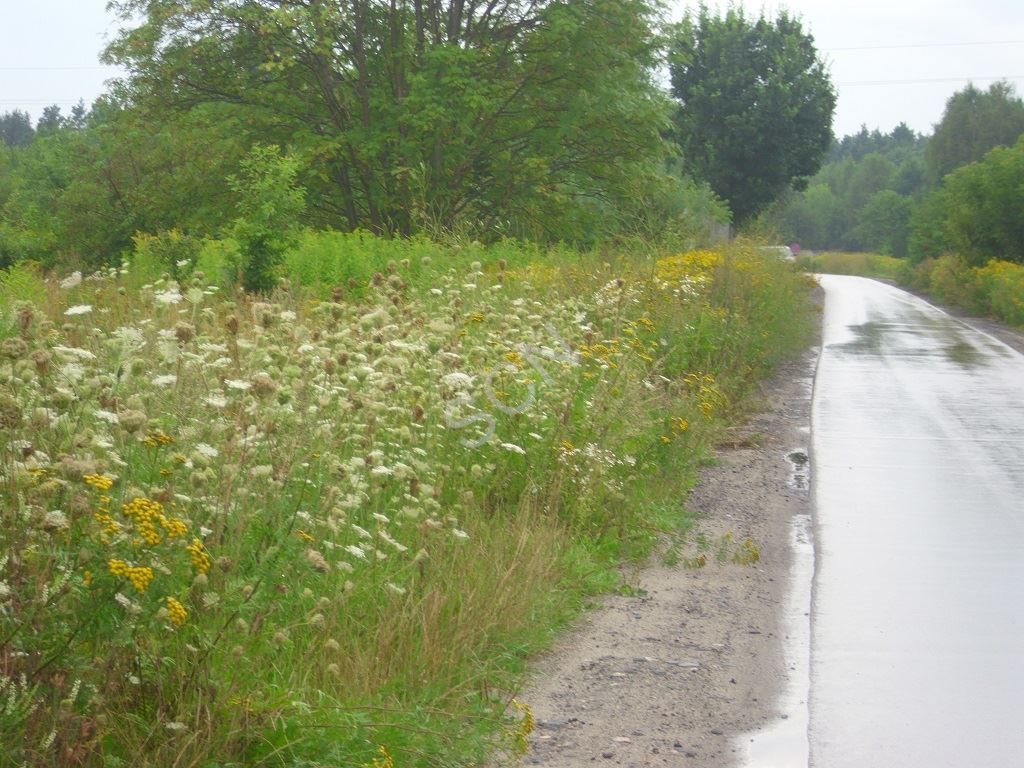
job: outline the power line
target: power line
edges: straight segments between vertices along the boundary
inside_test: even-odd
[[[912,78],[896,80],[882,80],[838,82],[835,86],[842,87],[889,85],[905,85],[929,83],[955,83],[967,81],[988,81],[1011,80],[1024,80],[1024,75],[1003,75],[1001,76],[975,76],[928,78]]]
[[[106,70],[117,69],[118,67],[114,65],[70,65],[68,66],[0,66],[0,71],[70,71],[93,70]]]
[[[839,47],[824,49],[829,52],[848,51],[892,50],[926,48],[983,46],[998,45],[1024,45],[1024,40],[1001,40],[996,41],[954,42],[945,42],[910,44],[874,45]]]

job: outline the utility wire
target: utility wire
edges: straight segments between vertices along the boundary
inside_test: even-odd
[[[894,80],[849,81],[836,83],[837,87],[892,85],[904,85],[934,83],[943,83],[972,81],[1023,80],[1024,75],[1004,75],[1000,76],[982,76],[972,77],[968,76],[958,77],[924,78],[913,78]]]
[[[0,66],[0,71],[56,71],[89,70],[104,70],[117,69],[116,65],[73,65],[69,66]]]
[[[911,44],[873,45],[833,47],[824,50],[828,52],[849,51],[890,50],[948,47],[986,46],[995,45],[1024,45],[1024,40],[1002,40],[997,41],[955,42],[946,42]]]

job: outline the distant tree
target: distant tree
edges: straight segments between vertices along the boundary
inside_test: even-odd
[[[670,45],[670,67],[672,94],[680,102],[676,118],[676,137],[687,165],[729,203],[736,223],[743,224],[791,187],[801,188],[820,166],[832,140],[831,123],[836,101],[835,90],[810,34],[804,32],[799,21],[782,11],[775,20],[747,18],[742,8],[731,8],[722,16],[713,15],[703,4],[696,13],[691,13],[675,28]]]
[[[874,193],[858,213],[858,222],[853,231],[853,240],[857,249],[901,257],[907,255],[907,244],[912,204],[910,199],[890,189],[885,189]]]
[[[60,106],[56,105],[51,105],[44,108],[40,117],[36,125],[36,133],[40,135],[45,135],[54,133],[66,127],[68,121],[62,116]]]
[[[992,84],[985,92],[970,84],[965,89],[954,94],[947,102],[943,116],[928,145],[927,154],[928,176],[930,183],[936,184],[950,172],[966,164],[980,160],[989,150],[1001,146],[1012,146],[1024,130],[1024,101],[1017,97],[1013,85],[1003,81]]]
[[[908,255],[911,261],[915,263],[927,258],[940,256],[952,250],[948,229],[946,190],[939,186],[927,192],[913,208],[908,229]]]
[[[72,107],[68,123],[73,129],[80,129],[85,128],[89,114],[89,112],[82,99]]]
[[[839,222],[839,203],[836,196],[828,185],[823,183],[813,183],[803,192],[793,194],[769,220],[771,228],[779,231],[786,242],[797,241],[804,248],[814,250],[822,250],[832,248],[838,240],[834,232],[841,226]]]
[[[7,147],[16,147],[25,146],[32,142],[35,132],[31,123],[31,119],[28,113],[17,110],[0,115],[0,139]]]
[[[864,156],[860,162],[850,164],[849,168],[850,172],[844,191],[844,203],[855,211],[863,207],[874,194],[888,188],[896,172],[896,167],[892,162],[876,151]]]
[[[908,157],[900,163],[891,181],[890,186],[893,190],[904,196],[912,197],[919,196],[926,186],[927,171],[925,161],[921,154],[916,154]]]
[[[1024,263],[1024,217],[1020,216],[1024,208],[1024,135],[1014,146],[994,148],[978,162],[960,168],[947,175],[944,181],[944,211],[947,222],[946,228],[951,246],[971,264],[982,265],[991,258]]]

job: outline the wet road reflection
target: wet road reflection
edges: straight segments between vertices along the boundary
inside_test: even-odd
[[[825,276],[820,279],[826,291],[823,349],[815,384],[813,432],[816,556],[811,635],[810,764],[823,768],[886,766],[919,767],[1024,765],[1024,356],[902,291],[862,278]]]

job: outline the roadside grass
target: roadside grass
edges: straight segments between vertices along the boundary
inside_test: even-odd
[[[898,279],[906,272],[906,260],[894,257],[871,253],[851,252],[821,252],[808,257],[801,255],[797,257],[797,265],[808,271],[829,274],[854,275]]]
[[[526,661],[597,594],[620,586],[619,562],[645,558],[659,540],[692,524],[683,502],[702,462],[743,409],[759,377],[807,344],[813,319],[805,276],[745,246],[662,257],[539,251],[515,243],[442,245],[312,233],[285,262],[283,287],[262,300],[236,292],[230,282],[230,244],[140,241],[128,268],[51,280],[20,266],[0,280],[0,671],[0,766],[459,766],[476,763],[494,748],[516,754],[530,725],[528,703],[510,706]]]

